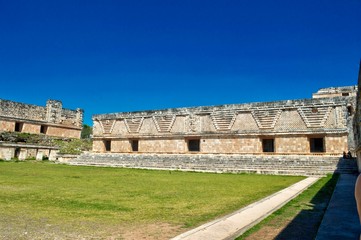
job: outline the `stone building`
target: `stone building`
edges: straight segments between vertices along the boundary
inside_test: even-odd
[[[14,132],[23,133],[42,134],[50,136],[72,138],[80,138],[82,128],[83,116],[83,110],[79,109],[75,110],[63,109],[61,101],[52,100],[48,100],[45,107],[21,103],[0,99],[0,132]],[[20,143],[8,141],[4,142],[0,141],[0,159],[8,160],[15,158],[22,160],[32,158],[39,160],[46,158],[50,160],[55,160],[58,151],[58,147],[35,144]]]
[[[301,155],[334,155],[341,156],[344,151],[354,150],[352,123],[356,101],[357,86],[320,89],[311,99],[240,104],[204,107],[180,108],[149,111],[129,112],[97,115],[93,115],[93,152],[102,153],[164,153],[181,154],[190,153],[213,154],[255,154],[272,155],[276,154]]]
[[[361,172],[361,95],[359,90],[358,92],[356,101],[357,103],[355,118],[354,123],[355,144],[355,151],[357,155],[357,159],[358,167],[359,172]],[[360,60],[360,65],[358,79],[358,88],[361,89],[361,62]]]
[[[347,96],[351,96],[356,97],[358,87],[356,86],[348,86],[344,87],[338,87],[322,88],[312,95],[313,98],[323,98],[328,97]]]
[[[74,138],[80,138],[83,119],[83,110],[79,109],[73,110],[62,108],[62,101],[48,100],[45,107],[4,100],[0,99],[0,132],[10,131],[11,132],[20,132],[38,134],[43,134],[51,136]]]

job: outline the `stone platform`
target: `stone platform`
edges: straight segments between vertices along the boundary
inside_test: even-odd
[[[149,169],[187,171],[208,172],[231,173],[249,173],[266,174],[289,175],[316,176],[322,176],[331,173],[353,173],[357,172],[357,165],[355,159],[345,159],[335,156],[311,155],[248,155],[226,154],[143,154],[139,153],[135,154],[111,153],[85,153],[75,159],[68,161],[68,164],[73,165],[104,166]]]

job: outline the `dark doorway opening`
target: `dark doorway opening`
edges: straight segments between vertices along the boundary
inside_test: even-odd
[[[263,152],[274,152],[274,139],[263,139],[262,142]]]
[[[195,152],[199,152],[200,150],[200,139],[191,139],[189,140],[188,141],[188,151]]]
[[[41,125],[40,132],[40,133],[45,134],[47,133],[47,129],[48,127],[44,125]]]
[[[324,152],[324,138],[310,138],[310,151],[313,152]]]
[[[18,146],[17,148],[16,146],[14,154],[14,158],[18,159],[20,155],[21,150]]]
[[[352,116],[353,114],[353,110],[352,106],[348,106],[347,108],[348,116]]]
[[[109,140],[104,140],[105,151],[108,152],[112,151],[111,150],[111,141]]]
[[[132,150],[133,152],[137,152],[139,148],[139,140],[131,140],[131,144]]]
[[[16,122],[15,125],[15,132],[22,132],[23,124],[24,123]]]

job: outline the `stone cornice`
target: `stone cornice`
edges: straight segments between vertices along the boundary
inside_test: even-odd
[[[171,115],[182,116],[182,115],[186,116],[191,114],[202,115],[209,115],[215,112],[230,112],[230,111],[239,113],[246,112],[251,112],[257,110],[288,110],[301,108],[308,107],[330,107],[345,106],[350,103],[354,103],[356,101],[356,97],[335,97],[331,98],[306,99],[296,100],[291,100],[268,102],[258,102],[252,103],[236,104],[213,106],[192,107],[178,108],[174,108],[159,110],[144,111],[126,112],[93,115],[92,117],[93,121],[102,120],[118,120],[126,118],[139,117],[150,118],[154,116],[164,116]]]
[[[154,135],[146,134],[112,134],[94,135],[92,139],[129,139],[133,138],[148,139],[174,139],[194,137],[208,138],[221,137],[228,137],[232,138],[243,137],[250,137],[275,136],[273,137],[282,136],[302,136],[317,135],[321,136],[328,135],[328,136],[333,135],[348,135],[348,129],[337,129],[335,130],[333,129],[331,130],[300,131],[284,132],[260,131],[256,132],[227,132],[221,133],[217,132],[215,133],[204,133],[206,132],[198,133],[182,133],[152,134]]]

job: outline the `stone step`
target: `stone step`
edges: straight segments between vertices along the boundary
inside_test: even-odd
[[[102,154],[86,153],[69,162],[69,164],[78,165],[109,166],[113,166],[135,168],[162,169],[198,171],[209,172],[241,172],[271,174],[294,175],[323,175],[335,172],[349,173],[357,171],[357,165],[355,160],[341,158],[333,156],[320,156],[316,155],[312,156],[278,155],[266,156],[254,155],[224,155],[216,154],[208,155],[202,154],[167,154],[120,154],[108,153]]]

